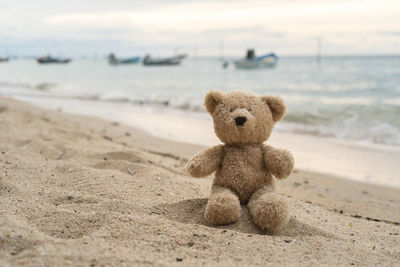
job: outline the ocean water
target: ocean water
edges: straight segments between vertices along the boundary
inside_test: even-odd
[[[32,60],[16,60],[0,64],[0,95],[38,99],[63,99],[80,100],[82,107],[89,101],[101,103],[106,102],[117,102],[123,105],[141,105],[155,108],[162,106],[168,109],[188,110],[201,113],[205,112],[202,105],[205,94],[210,90],[217,89],[222,91],[241,90],[253,91],[257,94],[281,95],[289,108],[283,122],[278,124],[276,129],[280,131],[362,141],[363,142],[400,146],[400,56],[348,57],[325,57],[319,65],[313,57],[282,57],[275,69],[237,70],[231,64],[227,69],[223,69],[219,60],[215,58],[187,58],[180,66],[162,67],[145,67],[141,65],[111,66],[104,60],[76,60],[66,65],[40,65]]]

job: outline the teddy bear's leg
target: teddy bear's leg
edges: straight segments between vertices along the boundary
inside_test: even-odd
[[[205,209],[205,219],[208,224],[215,225],[221,225],[233,223],[240,217],[240,212],[241,208],[239,200],[237,196],[230,190],[226,188],[217,186],[213,186],[211,194]]]
[[[255,192],[252,196],[248,204],[248,207],[253,220],[258,227],[264,231],[273,232],[279,231],[283,226],[285,226],[289,218],[288,207],[287,202],[270,188],[268,187],[264,187]]]

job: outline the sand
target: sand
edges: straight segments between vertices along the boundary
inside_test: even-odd
[[[184,167],[188,158],[205,147],[156,138],[142,131],[109,121],[41,109],[7,98],[0,98],[0,265],[45,265],[52,266],[79,265],[83,266],[136,265],[184,266],[201,265],[310,265],[314,264],[343,265],[399,265],[400,258],[400,190],[361,183],[317,173],[296,170],[288,179],[278,182],[277,190],[290,204],[291,218],[289,224],[280,232],[274,235],[267,235],[259,231],[251,222],[247,209],[243,207],[240,221],[232,225],[216,227],[207,226],[202,216],[213,177],[198,179],[188,177]]]

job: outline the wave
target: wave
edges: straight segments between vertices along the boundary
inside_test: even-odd
[[[354,140],[377,144],[391,145],[400,146],[400,131],[391,125],[384,123],[375,125],[368,130],[363,129],[359,129],[340,127],[317,125],[308,125],[297,123],[288,123],[284,121],[277,125],[276,130],[283,132],[288,132],[298,134],[313,135],[313,136],[334,138],[348,140]]]
[[[384,102],[355,104],[351,102],[341,101],[339,105],[334,103],[310,102],[298,99],[288,101],[288,111],[282,122],[277,125],[277,130],[299,134],[303,134],[343,139],[349,139],[381,144],[400,145],[400,105]],[[62,93],[53,92],[57,85],[52,83],[25,84],[21,83],[8,83],[0,82],[0,94],[7,96],[45,98],[74,99],[84,101],[96,101],[122,103],[138,105],[157,106],[195,112],[205,112],[202,103],[202,99],[184,95],[177,95],[163,98],[155,94],[151,97],[144,95],[142,97],[124,92],[109,92],[101,94],[80,94],[78,95]],[[28,90],[14,90],[17,88],[24,88]]]
[[[325,104],[322,105],[309,103],[303,103],[287,110],[288,112],[283,121],[286,125],[287,130],[295,132],[300,132],[317,135],[333,137],[343,139],[348,139],[359,140],[382,144],[400,145],[400,111],[400,106],[386,103],[358,104],[333,104],[329,105]]]

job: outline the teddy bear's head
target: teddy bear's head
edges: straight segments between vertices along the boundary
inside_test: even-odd
[[[205,105],[206,109],[211,115],[213,119],[215,132],[219,139],[226,144],[235,144],[262,143],[268,139],[272,131],[274,124],[282,118],[285,112],[286,108],[282,100],[278,97],[266,96],[257,96],[251,93],[238,91],[226,93],[227,94],[217,91],[210,91],[205,98]]]

